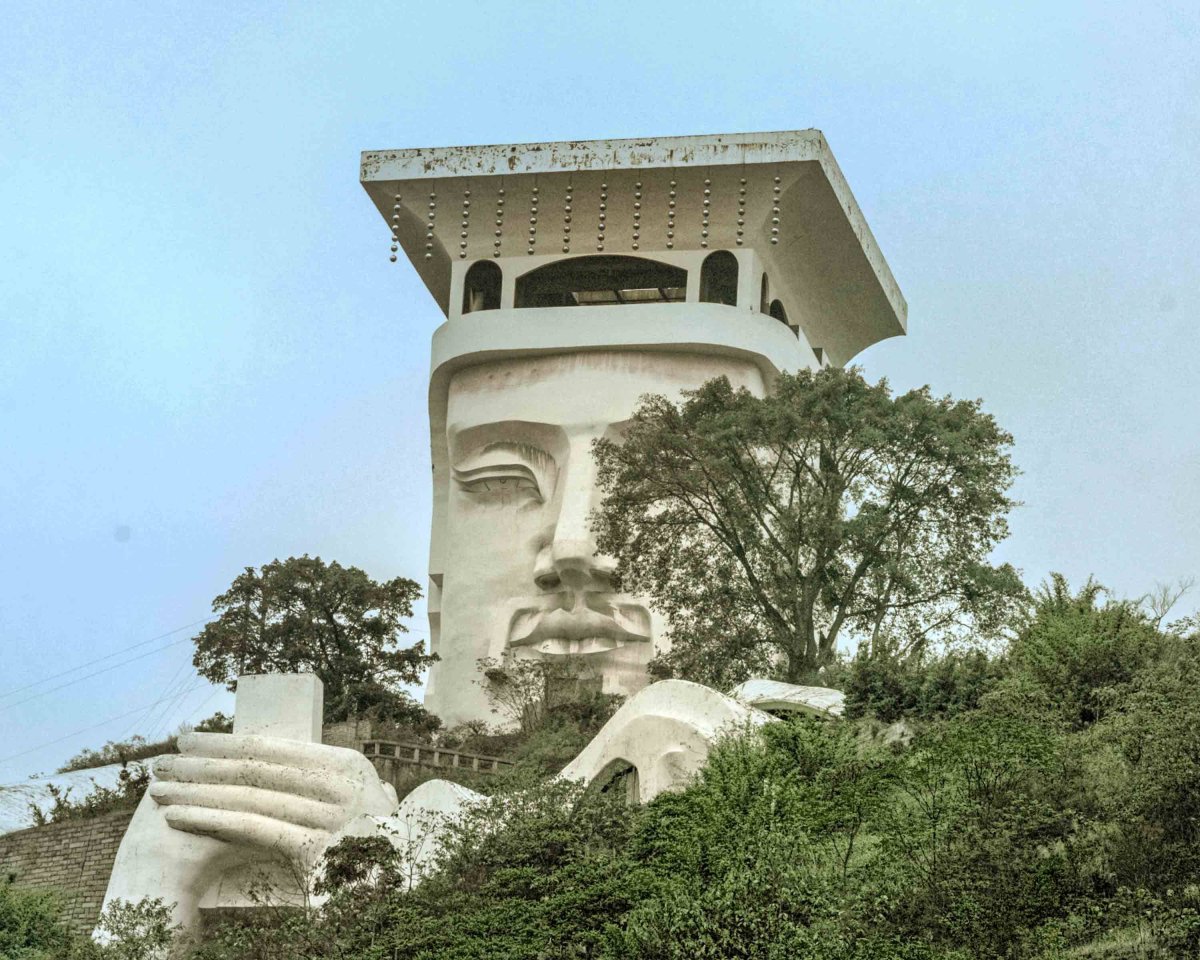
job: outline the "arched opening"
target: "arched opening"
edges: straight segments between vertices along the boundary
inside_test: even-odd
[[[686,292],[687,274],[684,269],[665,263],[636,257],[612,255],[595,255],[555,261],[517,278],[515,297],[515,307],[590,306],[633,303],[683,302]]]
[[[591,788],[602,794],[612,794],[623,799],[628,805],[637,805],[640,801],[640,786],[637,768],[626,760],[619,759],[611,762],[602,770],[592,782]]]
[[[502,271],[497,263],[481,260],[472,264],[468,270],[464,279],[462,313],[466,314],[481,310],[500,309],[502,282]]]
[[[777,299],[771,302],[769,310],[770,316],[786,325],[789,325],[787,315],[783,305],[780,300]]]
[[[760,287],[760,297],[759,312],[763,314],[768,314],[770,301],[769,296],[769,287],[767,274],[763,272]]]
[[[700,302],[718,303],[733,306],[737,305],[738,265],[737,258],[730,251],[716,251],[705,258],[701,267]]]

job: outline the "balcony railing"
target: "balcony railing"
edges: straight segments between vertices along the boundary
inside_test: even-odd
[[[426,767],[440,769],[459,769],[485,773],[496,773],[514,766],[513,762],[498,757],[473,754],[430,745],[380,740],[363,741],[361,747],[363,754],[373,761],[388,761],[402,765]]]

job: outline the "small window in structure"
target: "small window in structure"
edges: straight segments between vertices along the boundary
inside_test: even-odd
[[[760,301],[759,312],[765,314],[769,314],[770,310],[769,287],[767,274],[763,273],[761,278],[760,295]]]
[[[770,305],[769,312],[770,316],[783,323],[788,325],[788,319],[783,305],[780,300],[776,299]]]
[[[481,310],[499,309],[501,300],[502,274],[501,268],[494,262],[480,260],[471,265],[466,274],[464,281],[462,313],[465,314]]]
[[[738,266],[737,258],[730,251],[717,251],[706,257],[701,266],[700,295],[701,302],[718,303],[733,306],[737,304]]]
[[[515,307],[589,306],[601,305],[682,302],[686,295],[687,273],[682,268],[652,260],[628,256],[601,255],[579,257],[553,262],[517,278],[515,300]]]

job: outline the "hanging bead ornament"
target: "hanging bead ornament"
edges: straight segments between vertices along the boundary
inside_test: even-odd
[[[531,195],[529,236],[528,243],[527,254],[531,255],[535,253],[536,231],[537,227],[538,195],[539,190],[538,186],[534,185],[531,190]]]
[[[493,256],[497,258],[501,256],[502,233],[504,209],[504,187],[499,187],[497,193],[497,200],[495,226],[496,224]]]
[[[573,185],[569,182],[565,192],[564,207],[563,242],[562,250],[565,254],[570,252],[570,240]]]
[[[702,203],[702,214],[701,247],[708,248],[708,232],[711,197],[711,180],[707,178],[704,181],[704,197]]]
[[[471,191],[465,188],[463,195],[461,228],[460,237],[460,259],[465,259],[467,255],[469,223],[470,209],[470,197]]]
[[[747,181],[744,177],[739,180],[739,189],[737,219],[736,244],[740,247],[744,242],[744,223],[746,198],[746,185]]]
[[[666,245],[668,249],[673,248],[674,227],[675,223],[676,191],[677,181],[673,179],[670,182],[667,227],[667,238]]]
[[[781,179],[778,175],[774,177],[771,236],[770,241],[772,245],[778,244],[779,240],[780,207]]]
[[[603,252],[606,226],[607,190],[607,182],[601,184],[601,188],[599,204],[597,242],[596,249]]]
[[[433,255],[432,251],[434,246],[434,225],[436,213],[436,193],[432,191],[429,195],[425,251],[425,259],[428,260],[432,259]]]
[[[402,198],[400,194],[396,194],[394,198],[394,203],[393,212],[391,220],[391,241],[389,261],[393,263],[397,262],[397,252],[399,248],[399,243],[398,234],[400,217],[402,206]]]
[[[635,183],[632,241],[632,249],[636,250],[639,249],[641,206],[642,188],[642,184],[640,181]]]

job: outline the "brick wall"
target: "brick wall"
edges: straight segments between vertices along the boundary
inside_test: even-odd
[[[61,893],[65,907],[64,915],[75,929],[83,934],[90,931],[98,917],[119,844],[132,817],[134,810],[124,810],[93,818],[66,821],[0,835],[0,879],[10,879],[18,886],[55,889]]]
[[[356,750],[360,749],[362,741],[373,739],[376,734],[375,725],[370,719],[357,719],[325,724],[322,730],[322,744],[337,746]]]

